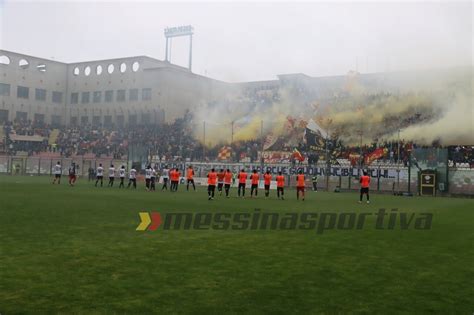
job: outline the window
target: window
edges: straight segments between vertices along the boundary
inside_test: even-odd
[[[0,83],[0,95],[5,96],[10,96],[10,84],[8,84]]]
[[[138,89],[130,89],[129,94],[129,100],[132,101],[138,101]]]
[[[140,66],[140,65],[136,60],[132,65],[132,70],[133,72],[137,72]]]
[[[7,110],[0,110],[0,123],[4,123],[8,121],[9,111]]]
[[[18,121],[22,121],[26,122],[27,120],[27,112],[17,111],[16,114],[16,118]]]
[[[29,66],[29,62],[25,59],[21,59],[19,62],[19,64],[20,68],[25,69],[27,69]]]
[[[93,92],[93,103],[100,103],[101,101],[101,91],[97,91]]]
[[[46,101],[46,90],[44,89],[35,89],[35,100],[40,101]]]
[[[40,64],[38,65],[37,66],[37,70],[43,73],[46,72],[46,65],[44,64]]]
[[[60,126],[61,122],[61,116],[59,115],[52,115],[51,118],[51,124],[53,127],[57,127]]]
[[[92,125],[95,126],[99,126],[101,123],[101,117],[99,116],[93,116],[92,121]]]
[[[52,102],[55,103],[62,103],[63,94],[62,92],[54,91],[52,93]]]
[[[115,68],[113,64],[109,64],[107,69],[109,74],[112,74],[114,72],[114,68]]]
[[[34,121],[38,123],[44,123],[45,117],[45,116],[46,115],[42,114],[35,113],[34,116]]]
[[[151,88],[145,88],[143,89],[142,90],[142,100],[151,100]]]
[[[118,90],[117,93],[117,102],[124,102],[125,100],[125,90]]]
[[[28,99],[29,97],[29,89],[28,87],[18,86],[17,91],[17,97],[20,98]]]
[[[121,73],[125,73],[126,69],[127,69],[127,65],[124,63],[123,62],[120,66],[120,71]]]
[[[129,125],[132,125],[133,126],[137,124],[137,115],[135,114],[131,115],[129,115]]]
[[[79,67],[75,67],[73,70],[73,74],[76,76],[78,76],[80,74],[80,70]]]
[[[149,124],[150,122],[150,115],[146,113],[142,113],[142,124]]]
[[[90,102],[90,92],[82,92],[81,97],[81,102],[82,104],[86,104]]]
[[[91,72],[91,68],[92,67],[88,66],[84,69],[84,74],[87,76],[89,76]]]
[[[119,127],[123,127],[124,125],[124,116],[122,115],[117,115],[116,118],[117,124]]]
[[[88,124],[88,116],[82,116],[81,119],[81,125],[83,125],[83,126]]]
[[[99,75],[103,72],[103,69],[101,65],[98,65],[96,68],[96,74]]]
[[[3,55],[1,56],[0,57],[0,64],[10,65],[8,64],[10,64],[10,60],[7,56]]]
[[[104,118],[104,126],[110,126],[108,127],[112,126],[112,116],[110,115],[105,115]]]
[[[79,95],[76,91],[75,93],[71,93],[71,104],[78,104]]]
[[[112,90],[109,90],[105,91],[105,102],[113,102],[113,92]]]

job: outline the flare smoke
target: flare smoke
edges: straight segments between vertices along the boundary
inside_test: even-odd
[[[323,130],[328,131],[331,136],[337,136],[346,144],[370,143],[374,141],[397,140],[399,131],[402,139],[428,145],[435,141],[445,145],[474,145],[473,114],[473,67],[434,71],[365,75],[353,73],[339,79],[333,86],[326,85],[325,90],[312,82],[282,84],[276,89],[260,90],[258,94],[250,94],[244,87],[232,91],[223,99],[210,104],[201,104],[193,113],[195,122],[206,121],[206,145],[228,144],[232,141],[258,140],[261,136],[288,137],[288,119],[297,120],[299,126],[304,132],[304,123],[312,119],[318,123]],[[196,139],[203,140],[203,129],[197,123],[194,129]],[[318,78],[320,83],[325,78]]]

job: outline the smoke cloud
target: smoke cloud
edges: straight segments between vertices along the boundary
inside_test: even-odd
[[[197,122],[206,122],[205,145],[210,146],[228,144],[232,141],[257,140],[263,138],[286,138],[290,143],[295,136],[293,128],[298,127],[301,133],[297,135],[301,143],[305,125],[311,119],[332,136],[337,137],[346,145],[366,144],[375,141],[396,140],[400,131],[400,138],[408,141],[412,140],[421,145],[429,145],[436,141],[444,145],[474,145],[473,114],[473,67],[435,71],[413,72],[375,75],[371,80],[367,80],[366,76],[352,73],[335,85],[330,87],[331,96],[324,95],[318,85],[296,83],[250,92],[243,87],[229,93],[224,99],[211,103],[202,103],[194,112],[195,138],[204,141],[203,126]],[[325,96],[313,97],[316,91]]]

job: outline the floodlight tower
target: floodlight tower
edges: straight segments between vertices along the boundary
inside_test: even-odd
[[[165,61],[170,62],[171,56],[171,41],[173,37],[189,36],[189,61],[188,68],[191,72],[192,66],[192,40],[194,32],[194,28],[190,25],[186,25],[188,26],[168,27],[164,30],[164,34],[166,39],[166,44]]]

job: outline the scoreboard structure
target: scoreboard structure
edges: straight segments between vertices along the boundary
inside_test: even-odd
[[[420,196],[435,196],[436,194],[436,170],[434,170],[426,169],[419,172],[419,192]]]
[[[190,25],[174,27],[168,27],[164,30],[164,34],[166,39],[166,45],[165,60],[171,63],[171,42],[173,37],[188,36],[189,38],[189,63],[188,68],[191,72],[192,68],[192,41],[194,32],[194,28]]]

